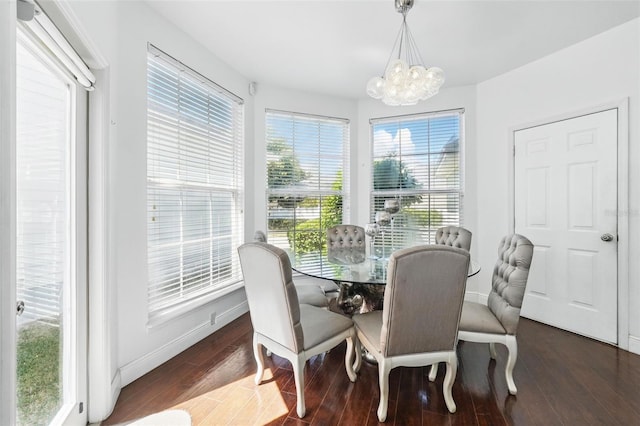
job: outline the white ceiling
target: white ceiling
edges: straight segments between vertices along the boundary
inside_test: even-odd
[[[394,0],[352,0],[330,1],[313,0],[281,1],[253,0],[165,1],[149,0],[149,5],[243,75],[255,82],[349,98],[364,98],[366,81],[373,76],[382,74],[401,23],[401,15],[395,11]],[[446,76],[445,88],[477,83],[506,72],[630,20],[640,15],[640,0],[609,1],[529,1],[518,0],[496,1],[448,1],[416,0],[407,20],[426,65],[443,68]]]

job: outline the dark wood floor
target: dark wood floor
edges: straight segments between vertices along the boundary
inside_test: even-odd
[[[497,361],[490,361],[487,345],[463,342],[459,346],[459,369],[453,392],[458,409],[455,414],[448,414],[442,395],[443,367],[435,383],[427,381],[428,368],[396,368],[391,372],[389,412],[386,424],[393,425],[640,425],[640,356],[582,337],[522,318],[519,329],[519,358],[514,373],[519,395],[515,397],[508,394],[503,372],[507,351],[500,346]],[[251,348],[252,330],[248,314],[240,318],[124,388],[121,393],[113,413],[103,424],[108,425],[124,424],[155,412],[175,408],[187,410],[191,414],[194,425],[252,425],[265,424],[364,425],[377,423],[376,411],[378,402],[377,367],[365,363],[355,383],[348,381],[343,362],[345,343],[326,354],[311,359],[307,366],[305,387],[307,414],[301,421],[295,413],[295,387],[289,363],[275,356],[267,362],[266,381],[258,387],[253,384],[255,365]]]

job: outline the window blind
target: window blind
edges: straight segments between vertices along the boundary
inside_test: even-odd
[[[148,45],[147,94],[148,98],[147,139],[148,267],[149,276],[148,299],[150,317],[182,303],[226,288],[240,282],[242,278],[236,249],[243,241],[243,104],[242,100],[153,46]]]
[[[23,300],[28,307],[21,321],[41,320],[57,324],[61,321],[63,289],[68,287],[71,274],[69,261],[71,248],[70,240],[72,197],[71,185],[72,127],[74,86],[70,86],[71,78],[62,78],[58,70],[51,66],[52,62],[23,30],[19,28],[16,47],[16,184],[16,244],[16,285],[18,299]]]
[[[349,178],[349,121],[344,119],[281,111],[267,110],[266,117],[268,228],[270,242],[281,247],[293,249],[299,252],[318,250],[326,245],[326,229],[331,226],[343,222],[343,217],[347,217]]]
[[[462,224],[463,177],[462,172],[463,110],[442,113],[430,113],[371,120],[372,160],[372,190],[370,200],[370,217],[373,222],[376,212],[384,210],[384,202],[388,199],[399,199],[401,210],[392,217],[392,222],[376,240],[376,245],[398,248],[424,243],[434,243],[435,231],[441,226]]]

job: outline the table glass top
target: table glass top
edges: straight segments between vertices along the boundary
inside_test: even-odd
[[[288,252],[292,267],[296,272],[315,277],[337,281],[366,284],[375,284],[382,285],[386,284],[386,275],[389,258],[369,257],[360,249],[341,249],[333,252],[329,255],[320,252],[298,253]],[[470,264],[468,276],[472,276],[479,272],[481,266],[472,260]]]

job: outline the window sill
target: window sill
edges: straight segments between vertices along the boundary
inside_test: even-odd
[[[146,325],[147,331],[153,331],[160,328],[170,321],[174,320],[187,315],[191,313],[195,310],[209,303],[225,296],[243,287],[245,282],[241,281],[236,283],[214,291],[165,309],[153,313],[149,318]]]

